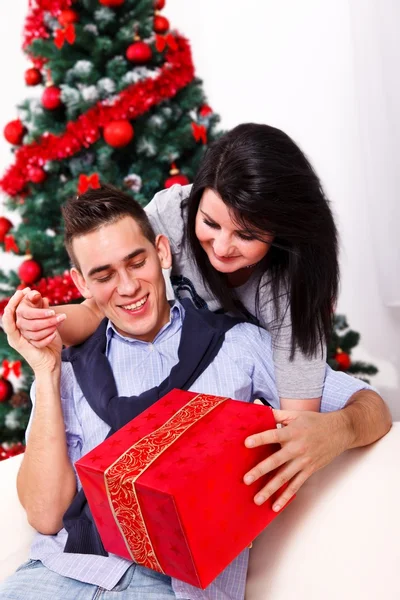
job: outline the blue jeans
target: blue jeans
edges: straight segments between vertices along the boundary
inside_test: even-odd
[[[7,600],[154,600],[170,600],[175,599],[170,577],[164,575],[135,564],[129,567],[127,571],[111,592],[97,586],[81,582],[58,574],[50,570],[37,560],[30,560],[20,567],[15,573],[0,584],[0,600]]]

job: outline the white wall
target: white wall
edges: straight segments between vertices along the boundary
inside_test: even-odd
[[[398,111],[400,91],[399,63],[400,47],[395,26],[399,23],[400,9],[395,0],[314,0],[228,0],[167,0],[166,17],[191,40],[198,75],[203,78],[210,105],[222,116],[222,127],[228,128],[245,121],[265,122],[282,128],[296,140],[313,162],[332,201],[342,238],[342,290],[338,309],[347,314],[351,326],[362,333],[362,343],[355,353],[357,357],[374,362],[382,371],[374,381],[389,402],[395,416],[400,419],[400,280],[396,267],[400,260],[400,243],[396,232],[400,221],[397,201],[397,172],[396,133],[399,129]],[[0,4],[0,75],[4,90],[0,100],[0,127],[15,116],[15,103],[26,95],[23,83],[23,64],[19,50],[20,31],[27,0],[13,0],[12,9],[8,3]],[[9,164],[9,153],[5,143],[0,139],[0,170]]]

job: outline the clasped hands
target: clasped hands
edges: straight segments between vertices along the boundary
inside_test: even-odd
[[[274,418],[280,427],[253,435],[245,439],[245,447],[252,448],[269,444],[280,444],[279,450],[258,464],[244,475],[243,481],[247,485],[253,485],[263,476],[274,471],[271,477],[261,490],[254,494],[254,502],[260,506],[286,483],[286,487],[273,504],[273,510],[277,512],[281,510],[312,474],[329,463],[337,456],[346,449],[345,427],[342,420],[341,411],[326,413],[306,411],[279,410],[273,409]],[[57,361],[57,355],[61,350],[61,340],[56,327],[65,319],[64,315],[57,315],[49,308],[47,300],[42,298],[40,293],[27,289],[16,292],[9,302],[4,312],[3,323],[10,345],[23,355],[34,370],[45,368]]]
[[[52,334],[44,341],[37,343],[32,343],[29,336],[24,329],[19,327],[18,322],[17,311],[23,309],[22,304],[28,304],[28,294],[32,293],[28,287],[23,290],[17,290],[6,305],[2,319],[2,325],[7,336],[8,344],[18,352],[28,363],[37,377],[39,373],[51,373],[60,368],[61,360],[62,340],[56,328],[53,328]],[[47,299],[42,299],[39,293],[41,304],[41,308],[35,310],[39,310],[42,316],[50,313]],[[30,326],[32,326],[32,320]]]

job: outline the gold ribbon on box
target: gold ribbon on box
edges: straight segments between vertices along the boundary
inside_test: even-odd
[[[114,518],[133,561],[154,570],[163,573],[150,538],[139,504],[135,487],[135,482],[153,462],[193,425],[229,398],[198,394],[159,428],[138,441],[121,455],[116,461],[105,470],[104,477],[105,486],[109,502]]]

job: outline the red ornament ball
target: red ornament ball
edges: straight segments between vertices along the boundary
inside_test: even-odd
[[[199,116],[204,118],[205,117],[206,117],[213,113],[213,111],[210,106],[206,105],[203,105],[199,110]]]
[[[124,5],[125,0],[99,0],[99,3],[104,6],[110,7],[114,7],[121,6],[123,3]]]
[[[25,72],[25,83],[29,86],[35,86],[41,83],[42,81],[42,75],[39,69],[33,67],[28,69]]]
[[[4,136],[7,141],[11,144],[16,145],[21,145],[23,138],[27,131],[26,127],[23,124],[19,118],[15,120],[11,121],[5,126],[4,131]]]
[[[165,188],[168,188],[175,184],[178,184],[182,186],[186,185],[190,183],[188,178],[184,175],[182,174],[178,174],[170,177],[166,180],[164,184]]]
[[[337,361],[340,370],[347,371],[351,364],[351,360],[349,354],[345,352],[338,352],[335,356],[335,360]]]
[[[64,27],[66,27],[70,24],[77,22],[79,18],[77,13],[73,10],[69,9],[64,9],[66,10],[62,10],[58,18],[59,23]]]
[[[8,219],[4,217],[0,217],[0,243],[4,243],[4,241],[5,237],[10,230],[13,226],[12,222]]]
[[[155,10],[162,10],[165,6],[165,0],[155,0],[154,5]]]
[[[161,15],[156,15],[154,18],[153,24],[153,28],[155,32],[159,34],[163,34],[167,32],[169,30],[170,26],[168,19]]]
[[[13,393],[13,389],[12,384],[7,380],[8,379],[0,378],[0,403],[8,401],[11,397]]]
[[[40,277],[42,273],[42,269],[40,265],[36,261],[32,259],[28,259],[21,264],[18,270],[18,274],[22,282],[26,284],[30,285],[37,281]]]
[[[126,120],[117,120],[111,122],[104,127],[104,133],[103,131],[104,138],[107,144],[113,147],[118,148],[123,147],[130,143],[134,136],[134,130],[130,122]]]
[[[7,299],[0,300],[0,318],[2,315],[3,317],[4,311],[8,303],[9,299],[10,298],[5,298]]]
[[[141,41],[139,41],[132,44],[128,47],[126,52],[126,56],[128,60],[137,64],[142,64],[146,63],[151,60],[152,56],[152,51],[149,45]]]
[[[42,104],[45,109],[50,110],[54,110],[58,108],[62,105],[61,96],[61,89],[53,85],[46,88],[43,93],[42,98]]]
[[[32,167],[29,171],[29,180],[32,182],[36,184],[40,184],[44,182],[47,177],[46,173],[42,168],[38,167]]]

